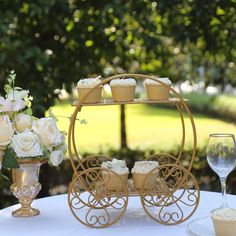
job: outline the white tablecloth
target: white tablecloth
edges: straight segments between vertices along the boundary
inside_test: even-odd
[[[98,236],[107,236],[105,235],[114,236],[147,236],[151,235],[166,236],[179,236],[192,235],[187,229],[187,223],[199,217],[205,216],[209,215],[212,209],[219,207],[221,200],[221,195],[217,193],[201,191],[201,198],[199,206],[194,215],[187,221],[179,225],[171,226],[164,226],[154,221],[146,215],[141,205],[139,197],[133,197],[129,199],[129,204],[126,212],[119,222],[105,229],[92,229],[83,225],[76,220],[69,209],[67,201],[67,195],[61,195],[39,199],[34,201],[33,206],[40,209],[41,213],[39,216],[28,218],[15,218],[11,216],[11,212],[20,206],[16,205],[0,210],[0,235],[3,236],[50,236],[54,235],[59,236],[70,236],[74,235],[83,236],[91,235]],[[232,195],[227,195],[228,202],[231,207],[236,208],[236,196]]]

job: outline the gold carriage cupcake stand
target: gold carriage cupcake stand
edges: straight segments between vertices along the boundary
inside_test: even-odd
[[[105,100],[98,103],[82,103],[93,89],[110,82],[111,80],[125,77],[129,77],[139,79],[150,79],[156,81],[165,86],[168,86],[154,77],[137,74],[120,74],[105,79],[91,90],[87,94],[81,101],[74,102],[75,109],[71,119],[68,135],[68,145],[69,155],[74,172],[72,181],[69,188],[68,195],[68,203],[71,211],[77,220],[88,227],[97,228],[102,228],[110,226],[118,221],[123,215],[127,209],[129,197],[139,196],[144,210],[152,219],[162,224],[169,225],[179,224],[190,218],[197,208],[200,198],[200,193],[198,184],[194,176],[190,173],[195,156],[196,148],[196,131],[193,117],[184,100],[173,88],[169,88],[172,94],[168,100],[156,101],[152,101],[141,99],[135,99],[131,102],[114,102],[110,100]],[[75,137],[76,122],[83,106],[99,106],[129,104],[149,104],[160,104],[167,103],[175,106],[179,114],[182,132],[182,137],[179,151],[177,157],[165,153],[155,154],[147,158],[147,160],[154,160],[159,162],[159,166],[147,174],[142,184],[140,189],[135,189],[131,178],[126,182],[122,176],[109,169],[102,168],[101,165],[103,161],[111,160],[112,158],[101,155],[97,155],[81,158],[77,149],[77,141]],[[184,150],[186,135],[186,118],[190,123],[192,139],[192,150],[190,162],[187,168],[182,165],[182,155]],[[154,173],[158,173],[157,177],[153,180]],[[115,188],[111,183],[116,183]]]

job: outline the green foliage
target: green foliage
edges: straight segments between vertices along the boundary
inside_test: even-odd
[[[4,168],[8,168],[10,169],[15,168],[19,168],[19,164],[18,164],[16,156],[13,150],[9,147],[7,147],[4,153],[3,159],[2,161],[2,165]]]
[[[0,193],[0,209],[2,209],[4,207],[11,206],[9,205],[15,204],[17,203],[17,199],[14,197],[10,191],[10,186],[12,183],[12,181],[10,181],[11,177],[10,172],[6,169],[4,170],[2,170],[2,174],[0,174],[0,186],[1,184]]]
[[[32,116],[33,114],[32,109],[29,107],[28,109],[23,112],[26,114]]]
[[[212,110],[212,103],[215,97],[215,96],[204,93],[192,92],[194,93],[186,93],[182,94],[183,97],[187,99],[188,99],[188,106],[189,106],[191,110],[196,110],[194,111],[202,112],[206,111],[207,112],[211,112]]]
[[[47,148],[43,148],[43,158],[49,159],[50,157],[50,153],[51,153]]]
[[[224,117],[235,122],[236,118],[236,100],[235,96],[223,95],[222,95],[215,97],[215,99],[213,101],[212,108],[219,116]]]
[[[188,94],[183,94],[184,97],[189,99],[188,104],[191,109],[200,112],[207,114],[206,113],[216,116],[228,121],[228,120],[231,121],[235,122],[236,118],[236,100],[235,96],[225,95],[209,95],[205,93],[190,93]]]
[[[57,117],[53,114],[52,109],[49,109],[48,112],[49,113],[49,117],[50,117],[56,121],[58,121]]]
[[[9,73],[7,80],[8,84],[7,83],[4,87],[5,92],[8,93],[9,93],[10,90],[15,87],[16,74],[14,70],[11,70]]]
[[[41,116],[54,102],[58,95],[54,89],[65,87],[69,92],[72,84],[78,81],[81,77],[94,76],[98,74],[105,75],[124,72],[137,72],[154,74],[171,77],[173,81],[197,78],[197,68],[200,64],[206,68],[207,82],[214,80],[218,83],[224,83],[232,79],[235,72],[234,62],[236,57],[235,44],[235,0],[225,1],[168,1],[164,0],[126,1],[117,0],[107,1],[88,1],[84,0],[66,1],[15,1],[13,5],[11,1],[2,0],[0,11],[0,33],[1,37],[0,48],[0,85],[4,84],[4,73],[10,68],[15,68],[18,76],[18,85],[31,91],[35,99],[34,111],[36,116]],[[211,74],[212,68],[216,70],[217,76]]]
[[[236,50],[235,52],[236,43],[235,39],[236,35],[235,27],[236,15],[235,0],[223,1],[201,1],[177,0],[175,1],[158,1],[157,8],[159,7],[160,15],[166,19],[166,24],[165,31],[169,36],[173,38],[176,43],[181,43],[184,52],[190,56],[190,63],[188,64],[190,67],[192,77],[196,78],[193,72],[200,65],[206,69],[206,83],[212,83],[221,84],[223,89],[228,82],[235,84],[235,82],[232,72],[234,75],[236,69],[234,64],[236,57]]]
[[[84,119],[79,119],[80,124],[85,124],[83,125],[89,124],[87,123],[89,122]],[[77,120],[78,120],[78,119],[77,118]]]

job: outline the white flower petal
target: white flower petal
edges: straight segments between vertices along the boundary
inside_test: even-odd
[[[11,146],[15,152],[18,157],[32,157],[41,156],[43,155],[38,137],[36,135],[29,131],[25,131],[25,132],[20,133],[13,136],[11,144]]]
[[[8,145],[11,141],[12,137],[14,133],[13,125],[12,124],[10,120],[9,116],[5,115],[4,116],[0,116],[0,146],[4,146]]]
[[[64,156],[63,152],[59,150],[54,150],[56,151],[52,151],[52,153],[50,155],[50,160],[52,164],[52,165],[57,166],[63,161],[64,157]]]

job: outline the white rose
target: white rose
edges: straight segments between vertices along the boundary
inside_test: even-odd
[[[0,116],[0,146],[4,146],[8,145],[11,141],[12,137],[14,133],[14,130],[11,122],[9,116],[5,115],[4,116]]]
[[[9,99],[5,99],[2,97],[0,97],[0,112],[11,112],[13,109],[13,104]]]
[[[50,155],[50,160],[52,164],[52,165],[57,166],[63,161],[64,157],[64,156],[63,152],[59,150],[54,150],[56,151],[52,151]]]
[[[48,118],[42,118],[38,120],[33,122],[32,128],[34,132],[38,134],[40,141],[40,142],[48,148],[51,148],[60,145],[63,141],[63,136],[58,129],[56,123],[56,121],[50,117]]]
[[[38,137],[36,135],[29,131],[25,131],[25,132],[17,134],[13,136],[11,146],[15,152],[18,157],[31,157],[42,156],[43,154],[40,145]]]
[[[14,119],[15,127],[18,132],[22,132],[28,129],[30,130],[32,126],[32,117],[29,115],[22,113],[18,114]]]

